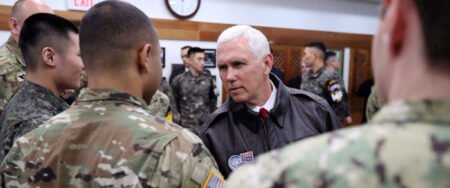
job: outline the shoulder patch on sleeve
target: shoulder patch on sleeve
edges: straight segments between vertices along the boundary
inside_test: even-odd
[[[223,183],[224,183],[224,179],[223,177],[216,169],[212,168],[210,171],[206,180],[203,184],[202,188],[217,188],[222,187]]]
[[[330,96],[333,102],[339,103],[342,102],[343,98],[343,93],[341,85],[340,85],[338,80],[330,80],[328,83],[327,88],[330,94]]]

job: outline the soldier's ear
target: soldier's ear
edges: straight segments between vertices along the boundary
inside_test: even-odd
[[[18,26],[17,19],[12,17],[8,20],[9,31],[10,30],[13,36],[13,38],[15,38],[17,40],[20,34],[18,28]]]
[[[49,47],[44,47],[41,52],[41,56],[43,63],[47,66],[53,67],[56,66],[56,52],[53,48]]]
[[[146,72],[150,72],[151,66],[151,62],[150,64],[151,58],[151,52],[153,49],[152,45],[148,43],[146,43],[139,49],[138,56],[138,64],[139,72],[143,73]]]

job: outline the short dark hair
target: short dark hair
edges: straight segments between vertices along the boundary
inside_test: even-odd
[[[76,34],[78,33],[77,27],[72,23],[64,18],[58,16],[53,14],[43,13],[38,13],[31,16],[26,19],[20,33],[19,44],[20,49],[24,58],[27,70],[32,71],[36,70],[40,57],[42,48],[46,47],[50,47],[54,48],[57,52],[63,53],[66,45],[60,43],[70,42],[70,38],[69,33],[72,32]]]
[[[191,46],[187,45],[185,47],[184,45],[181,49],[181,50],[193,48]]]
[[[326,52],[325,62],[329,60],[329,58],[336,57],[337,56],[336,52],[332,51],[327,51],[329,52]]]
[[[120,70],[123,66],[127,66],[133,54],[133,50],[146,43],[150,43],[154,49],[159,47],[158,37],[151,21],[143,12],[134,6],[128,3],[120,1],[104,1],[94,6],[86,13],[81,22],[80,29],[80,44],[81,56],[87,71],[103,70],[107,69],[112,70]],[[157,50],[152,50],[152,53],[157,53]]]
[[[449,67],[450,65],[450,1],[446,0],[414,0],[421,22],[425,48],[426,48],[426,53],[429,65],[441,65]]]
[[[327,49],[326,48],[325,44],[321,42],[316,41],[314,42],[310,42],[310,43],[306,45],[306,47],[318,49],[321,53],[321,55],[323,59],[324,60],[325,60],[326,54]]]
[[[197,53],[204,53],[204,50],[198,47],[191,47],[188,51],[188,56],[189,58],[193,55]]]

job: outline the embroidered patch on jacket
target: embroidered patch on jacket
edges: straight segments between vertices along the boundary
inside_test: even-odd
[[[341,86],[337,80],[331,80],[328,84],[328,90],[330,93],[332,101],[336,102],[337,103],[341,102],[343,98],[343,93],[341,87]]]
[[[221,187],[224,182],[224,179],[222,175],[215,169],[211,169],[205,182],[203,185],[203,188],[217,188]]]

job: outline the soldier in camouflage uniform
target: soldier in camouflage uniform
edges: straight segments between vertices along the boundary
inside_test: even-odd
[[[159,90],[161,91],[169,97],[170,103],[170,109],[169,113],[172,113],[172,122],[179,122],[180,120],[180,115],[177,108],[176,103],[174,96],[173,91],[169,83],[164,79],[162,79],[161,82]]]
[[[70,106],[58,95],[65,90],[78,88],[81,85],[79,81],[83,66],[79,53],[78,36],[78,29],[69,21],[55,15],[46,13],[39,13],[31,16],[24,22],[20,37],[20,47],[24,57],[26,65],[27,79],[20,84],[19,88],[5,107],[5,109],[0,118],[0,159],[2,159],[12,146],[13,142],[19,137],[36,128],[45,121],[68,108]],[[41,52],[47,55],[42,55],[34,52]],[[45,33],[48,35],[41,35],[38,33]]]
[[[313,42],[308,44],[304,51],[305,55],[302,60],[311,70],[306,72],[302,76],[302,80],[301,89],[315,94],[320,96],[327,100],[330,105],[336,114],[341,120],[341,121],[351,125],[352,121],[348,97],[346,94],[344,86],[341,82],[339,76],[333,71],[328,70],[324,63],[326,48],[324,44],[320,42]]]
[[[21,27],[25,19],[31,15],[36,13],[43,12],[53,12],[47,5],[40,1],[36,0],[17,0],[13,7],[9,24],[11,35],[5,44],[0,47],[0,116],[3,111],[6,104],[18,88],[20,82],[24,80],[25,76],[25,64],[20,50],[18,46],[18,41],[20,33]]]
[[[169,108],[170,102],[169,97],[165,94],[159,90],[157,90],[153,96],[151,100],[150,105],[148,105],[148,108],[151,115],[157,116],[161,118],[164,118]]]
[[[218,92],[216,87],[215,82],[211,76],[206,74],[203,70],[205,55],[203,50],[197,47],[189,48],[188,54],[189,60],[189,71],[181,74],[176,77],[172,83],[172,86],[176,103],[181,116],[180,121],[174,123],[178,123],[182,126],[192,130],[203,124],[204,119],[216,109]]]
[[[81,57],[85,63],[89,83],[88,88],[83,89],[79,97],[72,107],[52,118],[39,128],[17,140],[14,146],[0,166],[3,182],[6,187],[14,186],[25,187],[187,187],[219,187],[224,180],[216,168],[216,163],[199,138],[189,131],[149,114],[147,106],[158,87],[161,79],[160,49],[157,34],[151,22],[143,12],[128,3],[117,1],[103,1],[90,9],[82,19],[80,29],[80,39]],[[130,80],[134,81],[132,85],[128,84]],[[123,46],[129,46],[124,50]]]
[[[375,87],[372,87],[372,90],[369,96],[367,103],[366,110],[366,118],[367,120],[371,120],[376,113],[381,109],[382,105],[381,99],[379,97]]]
[[[229,178],[225,187],[389,187],[421,187],[446,188],[450,187],[450,83],[450,22],[450,3],[446,1],[412,0],[393,0],[385,2],[382,19],[375,37],[372,51],[373,57],[373,67],[377,92],[387,103],[366,126],[342,130],[305,140],[258,158],[256,164],[243,167]],[[416,90],[419,85],[421,90]]]

